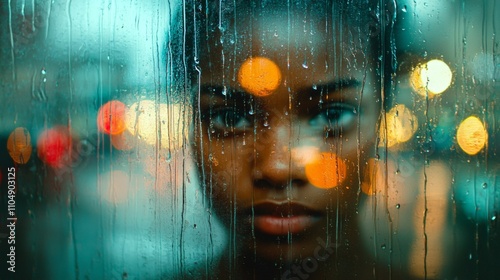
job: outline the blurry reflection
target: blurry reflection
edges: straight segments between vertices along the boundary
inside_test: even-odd
[[[110,140],[112,145],[115,149],[123,151],[127,151],[133,149],[136,145],[137,139],[127,130],[126,130],[121,133],[116,135],[112,135],[110,136]]]
[[[114,171],[107,172],[103,174],[99,177],[99,181],[102,188],[101,193],[104,199],[109,202],[114,204],[117,203],[122,203],[126,201],[131,194],[130,191],[132,187],[130,183],[131,178],[127,172],[120,170],[112,170]]]
[[[446,259],[446,254],[455,245],[450,228],[450,202],[452,179],[452,174],[450,169],[445,162],[431,162],[428,166],[424,166],[419,175],[420,178],[416,178],[419,182],[419,191],[414,202],[413,231],[415,237],[410,252],[409,266],[412,274],[420,279],[426,278],[437,279],[441,278],[444,273],[444,269],[446,265],[450,266],[450,258]]]
[[[448,273],[448,269],[453,265],[453,258],[445,257],[452,248],[457,245],[459,234],[453,239],[450,201],[452,181],[452,174],[450,168],[443,162],[432,162],[424,166],[404,159],[406,156],[396,158],[391,155],[385,164],[382,160],[370,160],[368,169],[371,174],[365,178],[362,187],[363,193],[372,195],[361,204],[361,225],[364,230],[364,239],[366,248],[376,257],[388,264],[396,266],[407,267],[410,274],[419,279],[429,278],[434,279],[439,279]]]

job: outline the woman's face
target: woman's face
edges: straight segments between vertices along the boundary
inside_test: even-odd
[[[227,29],[235,37],[227,38],[212,36],[200,57],[201,79],[199,102],[202,124],[199,152],[199,160],[207,191],[219,216],[229,229],[236,232],[236,239],[243,252],[254,253],[261,259],[290,261],[311,256],[322,240],[335,247],[343,246],[355,237],[348,234],[356,223],[352,219],[357,206],[357,197],[365,159],[371,155],[380,105],[379,81],[376,77],[372,57],[366,54],[369,49],[358,42],[367,42],[346,28],[339,30],[325,26],[324,22],[301,18],[290,21],[285,16],[265,16],[241,21]]]

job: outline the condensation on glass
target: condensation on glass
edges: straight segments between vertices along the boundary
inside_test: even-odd
[[[498,147],[500,59],[499,55],[500,5],[496,0],[463,0],[245,1],[73,1],[11,0],[0,3],[0,184],[0,274],[2,279],[218,279],[314,279],[344,278],[488,279],[500,272],[500,197]]]

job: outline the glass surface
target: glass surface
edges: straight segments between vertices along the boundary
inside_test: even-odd
[[[159,1],[79,1],[0,1],[0,279],[491,279],[500,273],[500,200],[498,138],[500,62],[499,58],[500,2],[493,0],[395,0],[309,1],[305,0]]]

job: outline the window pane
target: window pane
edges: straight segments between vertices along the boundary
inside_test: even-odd
[[[500,244],[498,217],[500,210],[499,162],[497,158],[499,66],[498,38],[500,7],[495,0],[391,1],[354,0],[350,1],[263,0],[201,1],[81,1],[12,0],[0,2],[0,185],[0,279],[393,279],[490,279],[499,272]]]

